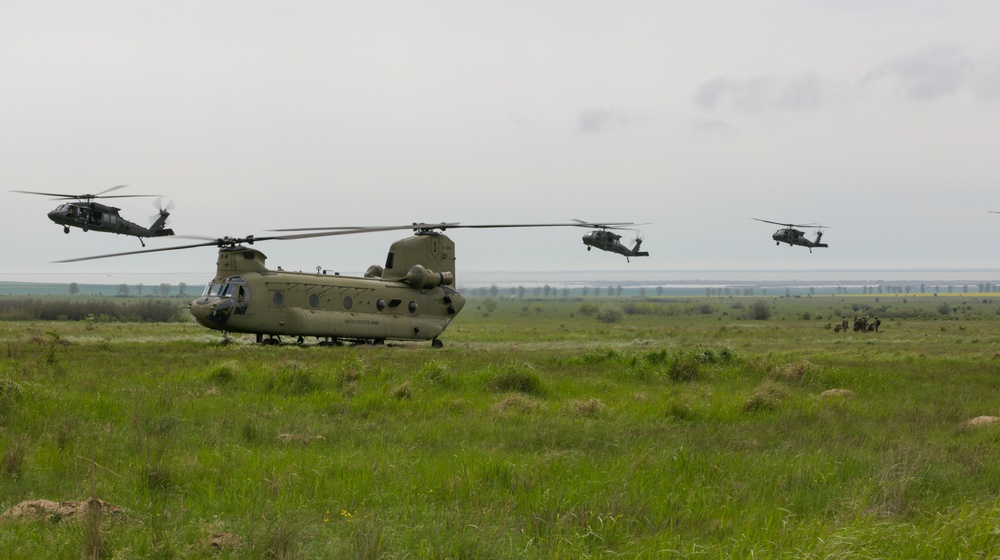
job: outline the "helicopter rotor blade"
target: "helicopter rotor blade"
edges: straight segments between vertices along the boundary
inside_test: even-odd
[[[593,228],[609,230],[631,230],[634,228],[628,226],[648,225],[650,223],[616,222],[605,222],[601,223],[589,222],[574,218],[572,220],[578,223],[578,227]]]
[[[127,187],[127,185],[122,184],[124,185],[117,185],[100,192],[95,195],[92,196],[94,197],[101,197],[106,193],[121,189]]]
[[[625,226],[638,225],[630,222],[611,222],[604,224],[593,223],[574,219],[574,223],[561,223],[479,224],[443,223],[436,224],[416,223],[405,226],[361,227],[336,226],[328,227],[308,227],[277,229],[269,230],[278,232],[309,231],[326,231],[349,230],[358,232],[365,231],[385,231],[403,229],[412,229],[416,231],[423,231],[455,229],[521,228],[546,227],[573,227],[619,229],[629,229]]]
[[[57,263],[66,263],[148,253],[188,249],[213,246],[218,247],[234,247],[238,245],[247,244],[251,245],[260,241],[283,240],[293,240],[365,233],[376,231],[397,230],[401,227],[385,227],[383,228],[359,228],[343,230],[314,232],[275,236],[264,236],[228,237],[213,238],[194,236],[175,236],[177,237],[195,239],[204,239],[205,241],[201,243],[150,249],[146,249],[53,261]]]
[[[799,224],[783,223],[767,220],[756,218],[751,218],[754,220],[772,224],[787,227],[817,228],[829,228],[829,226],[822,225],[816,224]]]
[[[76,262],[121,256],[137,254],[178,250],[217,245],[216,241],[211,241],[203,243],[168,247],[131,251],[93,256],[52,261],[56,263],[65,263]]]
[[[149,194],[127,195],[105,195],[105,193],[125,187],[126,185],[119,185],[98,193],[94,194],[87,193],[83,194],[77,194],[55,193],[32,191],[20,190],[14,190],[8,191],[26,194],[30,194],[53,197],[53,200],[91,200],[101,198],[125,198],[148,197],[156,197],[162,195]]]

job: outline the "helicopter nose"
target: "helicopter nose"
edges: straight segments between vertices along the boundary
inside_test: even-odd
[[[216,329],[221,327],[227,322],[235,307],[235,304],[231,298],[203,297],[196,300],[190,304],[190,310],[197,322],[206,327]]]
[[[58,210],[53,210],[47,214],[49,219],[54,222],[58,223],[60,222],[60,218],[64,216],[64,213]]]

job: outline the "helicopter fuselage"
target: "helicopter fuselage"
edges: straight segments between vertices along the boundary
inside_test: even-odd
[[[446,245],[438,234],[435,239],[419,236],[397,242],[390,251],[386,267],[372,266],[364,277],[270,270],[264,266],[265,254],[244,246],[220,248],[216,276],[201,296],[190,304],[190,312],[200,324],[211,329],[228,332],[256,334],[259,342],[282,336],[313,337],[336,341],[432,340],[436,340],[465,305],[465,298],[451,287],[455,277],[452,271],[435,272],[421,265],[404,262],[406,241]],[[441,262],[442,268],[453,267],[453,256],[450,263]],[[420,253],[419,248],[410,243],[412,253]],[[404,274],[398,269],[406,265]]]
[[[595,230],[586,234],[582,237],[583,243],[587,246],[588,250],[594,248],[623,255],[627,257],[638,257],[649,256],[648,252],[639,250],[641,243],[641,239],[637,240],[635,245],[631,250],[620,242],[621,235],[605,230]]]
[[[793,245],[804,246],[810,248],[824,248],[829,246],[819,241],[822,237],[822,232],[818,232],[816,241],[812,241],[808,239],[803,231],[792,228],[785,228],[777,230],[772,236],[772,239],[776,241],[776,244],[785,243],[791,246]]]
[[[149,229],[129,221],[121,217],[118,208],[95,202],[72,202],[65,203],[48,213],[49,219],[57,224],[64,226],[64,232],[69,233],[69,227],[76,227],[86,231],[91,230],[140,237],[155,237],[173,235],[173,231],[162,227],[169,213],[164,212]]]

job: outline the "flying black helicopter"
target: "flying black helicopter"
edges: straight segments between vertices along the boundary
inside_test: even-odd
[[[825,248],[829,246],[825,243],[821,243],[823,233],[821,229],[829,226],[814,224],[796,225],[798,224],[785,224],[756,218],[752,218],[755,220],[776,225],[783,226],[772,235],[772,239],[776,241],[776,246],[783,242],[791,245],[796,245],[808,247],[811,254],[813,248]],[[817,228],[815,241],[810,241],[801,230],[795,229],[800,227],[803,228]]]
[[[172,202],[165,206],[158,204],[159,214],[149,228],[142,227],[121,217],[118,208],[95,202],[96,199],[148,197],[160,196],[158,195],[106,195],[108,193],[125,187],[127,185],[119,185],[95,194],[81,194],[77,195],[16,190],[12,192],[55,197],[55,200],[76,200],[62,204],[47,214],[50,220],[63,226],[64,233],[68,234],[71,226],[80,228],[85,232],[91,230],[137,237],[145,248],[144,238],[175,235],[173,230],[164,227],[172,207]]]
[[[616,224],[588,224],[582,227],[590,227],[595,226],[598,228],[586,234],[581,238],[589,251],[593,248],[597,248],[601,250],[620,254],[625,256],[628,263],[630,257],[645,257],[650,255],[647,251],[640,251],[640,247],[643,241],[641,237],[636,237],[634,245],[631,249],[621,243],[620,240],[622,236],[611,231],[611,229],[629,229],[622,226],[635,225],[627,223],[620,223]],[[579,220],[575,220],[583,224],[587,224]]]
[[[218,248],[217,272],[200,297],[190,304],[190,312],[201,325],[222,332],[224,337],[230,332],[255,334],[258,343],[279,344],[281,336],[295,337],[301,345],[306,337],[316,337],[324,345],[344,342],[379,343],[389,340],[429,340],[436,349],[443,345],[439,337],[467,302],[455,287],[455,244],[443,231],[455,228],[545,227],[595,227],[599,225],[582,223],[466,225],[447,223],[376,227],[344,227],[271,236],[225,237],[194,244],[133,251],[63,260],[57,262],[71,262],[127,255],[214,246]],[[411,229],[414,235],[391,244],[384,266],[372,264],[362,277],[329,274],[319,266],[316,273],[266,269],[265,254],[249,246],[261,241],[301,239]]]

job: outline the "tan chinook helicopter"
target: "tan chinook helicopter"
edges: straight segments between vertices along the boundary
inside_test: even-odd
[[[217,272],[200,297],[190,303],[190,312],[201,325],[221,332],[255,334],[258,343],[279,344],[282,336],[294,337],[301,345],[307,336],[319,339],[321,345],[338,344],[342,342],[379,343],[389,340],[429,340],[436,349],[443,345],[439,337],[467,302],[455,287],[455,244],[443,231],[456,228],[562,227],[596,227],[589,223],[466,225],[454,223],[415,224],[405,226],[318,228],[298,228],[291,234],[237,238],[224,237],[200,243],[63,260],[57,262],[73,262],[100,258],[210,246],[218,246]],[[384,266],[373,265],[360,277],[329,274],[321,269],[314,273],[267,269],[266,255],[249,245],[262,241],[301,239],[412,228],[414,235],[391,244]]]

